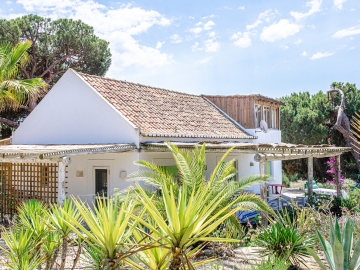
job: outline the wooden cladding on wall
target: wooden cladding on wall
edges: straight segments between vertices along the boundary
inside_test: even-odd
[[[279,109],[280,105],[272,102],[261,100],[256,96],[206,96],[207,100],[208,99],[242,126],[247,129],[255,129],[255,113],[254,109],[255,104],[262,106],[262,116],[263,114],[263,107],[269,107],[271,111],[271,109],[275,109],[276,113],[276,129],[279,129]],[[270,128],[270,123],[268,123]]]
[[[17,207],[24,201],[31,199],[34,199],[42,201],[46,203],[57,203],[57,184],[58,166],[57,164],[35,163],[0,163],[0,207],[1,221],[4,222],[6,218],[11,218],[16,212]]]

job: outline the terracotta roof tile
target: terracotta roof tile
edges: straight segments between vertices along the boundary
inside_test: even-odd
[[[225,115],[200,96],[177,92],[124,81],[120,81],[92,75],[77,73],[135,126],[140,128],[141,136],[160,137],[191,137],[214,138],[255,138],[243,130],[242,127],[235,123]]]

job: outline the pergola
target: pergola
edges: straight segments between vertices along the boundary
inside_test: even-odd
[[[328,144],[316,145],[308,145],[280,143],[242,143],[238,142],[226,143],[218,143],[208,142],[206,145],[206,152],[223,152],[231,148],[233,148],[232,152],[237,153],[254,154],[254,161],[259,163],[260,174],[264,175],[266,171],[266,162],[268,161],[289,160],[307,158],[308,162],[308,196],[312,196],[313,166],[313,158],[323,158],[336,156],[336,164],[338,167],[338,181],[340,181],[341,174],[340,173],[340,154],[351,151],[351,147],[334,147]],[[147,151],[167,151],[167,147],[165,143],[161,142],[149,142],[141,144],[141,148]],[[174,144],[180,148],[185,149],[194,147],[197,145],[202,145],[203,143],[197,143],[179,142]],[[263,184],[260,190],[260,194],[263,199],[266,199],[265,187]]]
[[[35,176],[44,179],[44,172],[46,175],[47,181],[51,183],[51,194],[58,196],[47,196],[48,201],[57,201],[62,204],[66,196],[66,166],[70,164],[72,156],[85,155],[101,153],[120,153],[137,149],[136,144],[89,144],[87,145],[4,145],[0,146],[0,167],[6,177],[16,179],[11,183],[6,183],[4,188],[5,192],[10,193],[16,182],[20,189],[28,189],[30,187],[38,192],[44,189],[38,188],[42,185],[35,182]],[[19,200],[24,198],[23,194],[16,194]],[[20,182],[33,182],[35,183],[25,184]]]

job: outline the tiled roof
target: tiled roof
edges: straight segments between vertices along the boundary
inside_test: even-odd
[[[140,129],[142,136],[153,137],[176,137],[205,138],[250,139],[254,138],[235,123],[200,96],[177,92],[148,86],[91,75],[78,73],[88,84],[100,94],[134,125]]]

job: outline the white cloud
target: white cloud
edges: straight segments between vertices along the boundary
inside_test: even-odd
[[[205,23],[203,29],[206,30],[211,30],[212,28],[215,24],[213,21],[207,21],[209,22]]]
[[[308,55],[306,51],[303,51],[300,55],[305,57],[306,56]]]
[[[201,22],[196,23],[194,28],[190,28],[188,31],[192,33],[195,37],[198,37],[201,32],[204,31],[208,31],[212,30],[212,27],[216,24],[212,21],[210,20],[205,23]]]
[[[214,38],[216,35],[217,34],[213,31],[211,32],[209,32],[208,35],[210,38]]]
[[[205,52],[217,52],[220,48],[220,43],[213,39],[209,39],[205,41],[204,46]]]
[[[311,58],[311,60],[321,59],[322,58],[331,56],[335,53],[333,52],[329,52],[321,53],[323,52],[318,52],[314,54],[313,54]]]
[[[12,1],[6,1],[7,6],[8,5],[12,4]]]
[[[285,45],[282,45],[281,48],[285,50],[289,49],[289,46]]]
[[[203,49],[198,46],[200,45],[199,42],[195,42],[192,46],[192,50],[193,52],[200,51]]]
[[[190,28],[189,31],[194,34],[196,35],[200,34],[203,30],[203,28],[201,27],[196,27],[194,28]]]
[[[257,19],[253,24],[247,25],[246,24],[246,29],[247,31],[251,30],[255,28],[264,22],[262,21],[265,20],[266,22],[270,22],[271,18],[274,14],[272,11],[272,9],[269,9],[259,14]]]
[[[177,34],[175,34],[170,37],[171,41],[171,43],[176,44],[181,43],[182,41],[181,37]]]
[[[272,9],[269,9],[259,14],[258,19],[265,19],[268,23],[270,20],[270,16],[274,14],[270,11],[272,11]]]
[[[355,35],[360,34],[360,26],[356,26],[352,27],[344,29],[338,31],[330,37],[337,38],[341,38],[349,36],[351,36]]]
[[[204,64],[209,62],[212,58],[212,56],[208,56],[210,57],[206,57],[197,62],[199,64]]]
[[[111,9],[93,0],[17,0],[18,4],[22,5],[27,13],[31,12],[55,19],[60,18],[68,18],[80,20],[93,27],[95,32],[99,37],[109,41],[112,55],[112,65],[109,72],[113,69],[120,70],[131,65],[138,65],[148,67],[159,67],[171,63],[172,59],[172,55],[163,53],[158,49],[142,45],[133,37],[146,32],[155,25],[163,27],[171,24],[171,21],[155,10],[148,10],[138,7],[133,7],[129,4],[121,6],[117,8]]]
[[[290,14],[292,16],[298,21],[306,18],[317,12],[319,12],[321,8],[322,0],[311,0],[306,3],[306,7],[310,7],[309,11],[305,13],[303,13],[291,11]]]
[[[248,32],[240,33],[242,32],[238,32],[234,34],[233,34],[231,38],[231,39],[235,39],[234,45],[241,48],[246,48],[252,45],[252,42],[250,37],[250,33]]]
[[[334,5],[332,6],[334,7],[341,10],[343,6],[343,4],[347,1],[345,0],[333,0]]]
[[[298,44],[302,43],[302,41],[300,37],[298,40],[293,43],[296,45],[300,45]]]
[[[263,23],[262,21],[258,19],[256,22],[250,25],[246,25],[246,30],[248,30],[248,31],[255,28],[259,25]]]
[[[210,15],[202,17],[203,20],[204,18],[204,20],[209,18],[213,18],[216,16],[213,14]]]
[[[159,40],[156,44],[156,49],[160,49],[165,42],[160,42]]]
[[[277,40],[286,38],[290,36],[292,36],[299,32],[302,27],[303,26],[293,23],[292,24],[289,20],[283,19],[276,23],[275,23],[267,27],[264,27],[260,36],[260,39],[264,41],[273,42]]]
[[[245,6],[241,6],[237,9],[242,10],[246,9],[245,8]]]

